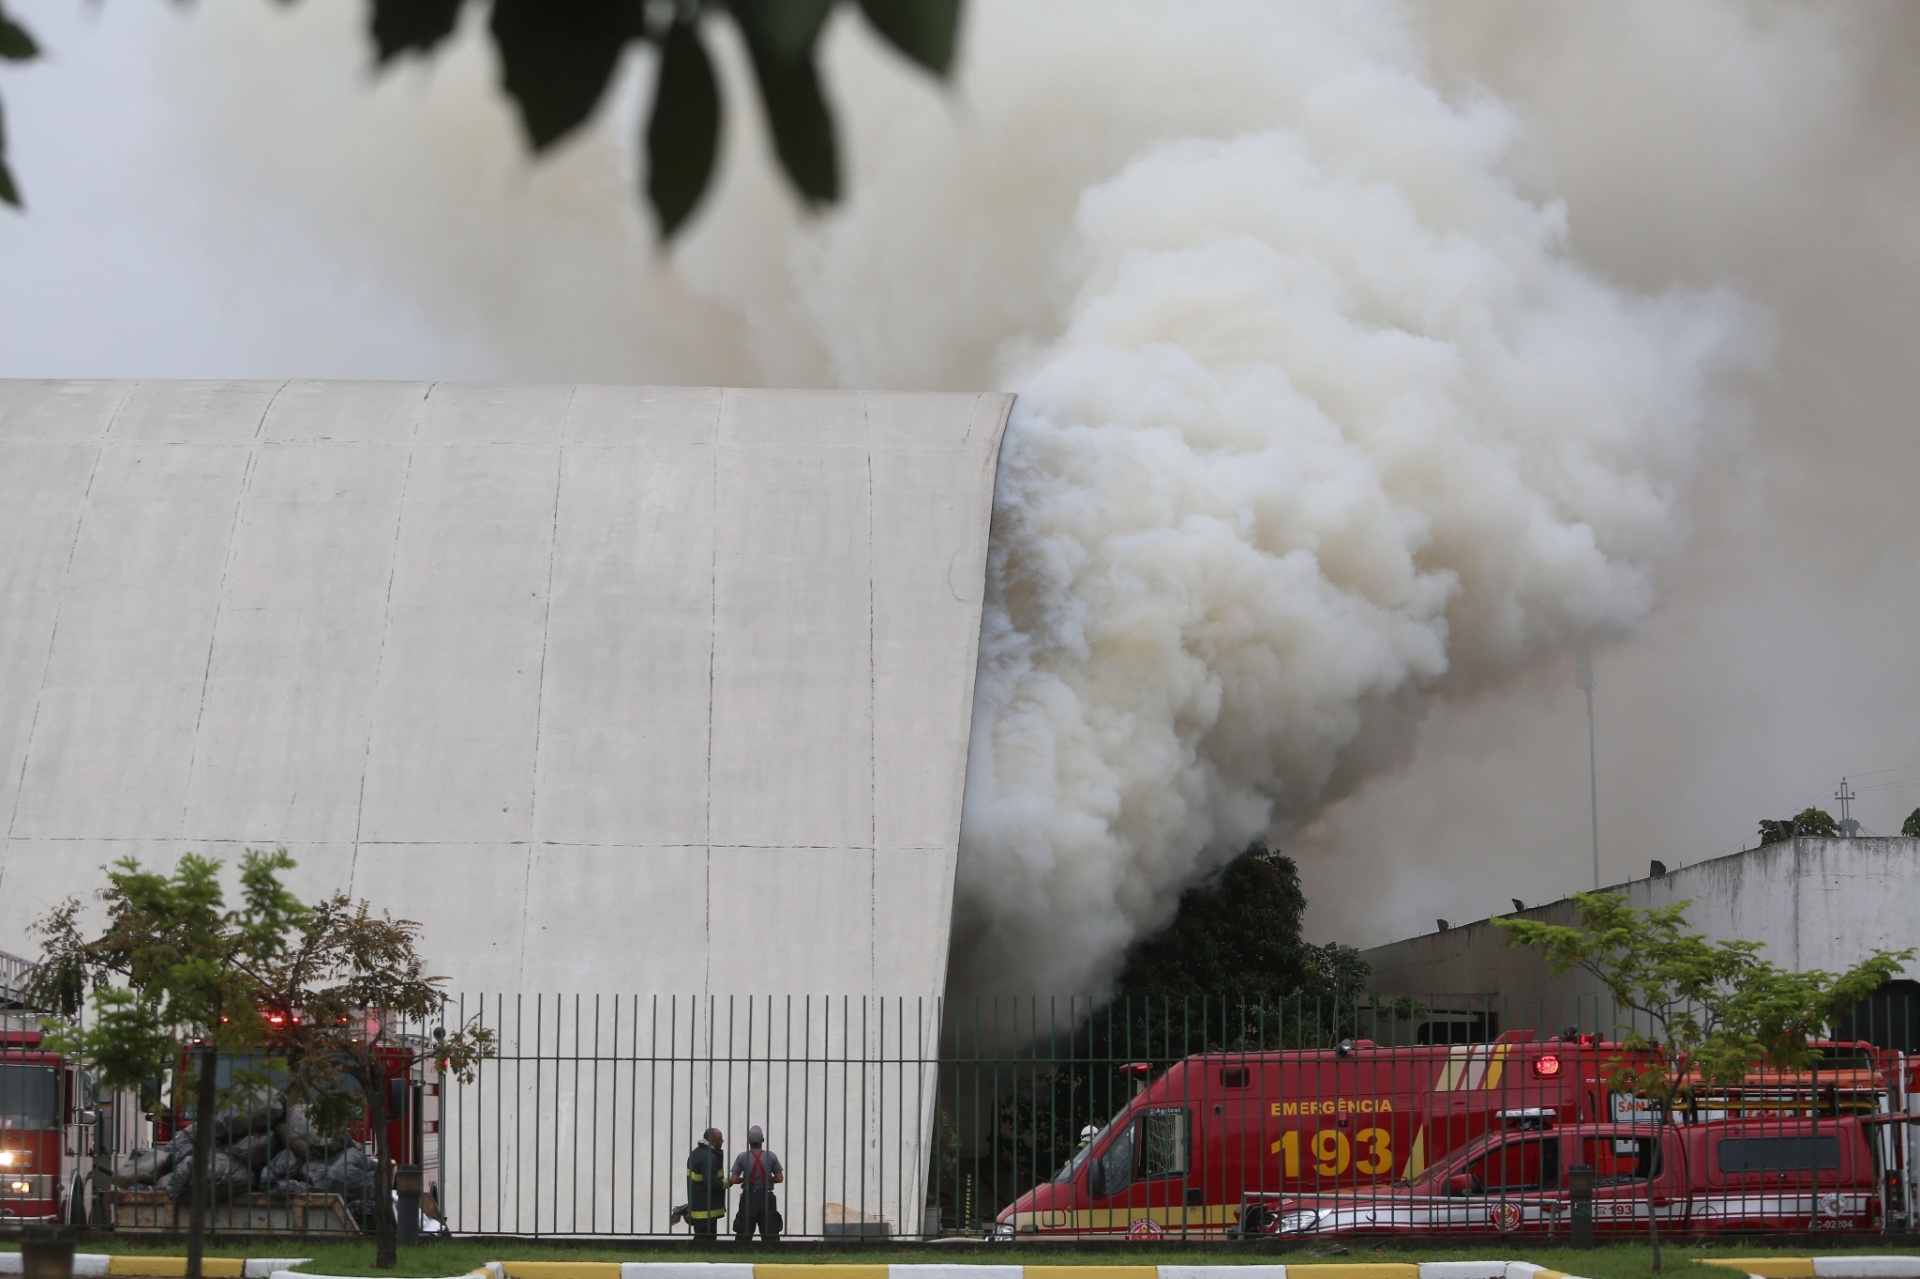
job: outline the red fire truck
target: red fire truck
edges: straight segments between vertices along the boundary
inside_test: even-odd
[[[13,1223],[84,1221],[91,1175],[96,1112],[86,1107],[87,1078],[70,1060],[44,1047],[40,1030],[0,1029],[0,1219]]]
[[[375,1053],[387,1077],[386,1120],[390,1157],[398,1164],[419,1163],[430,1168],[438,1154],[440,1084],[430,1041],[413,1037],[392,1039]],[[270,1089],[275,1073],[272,1061],[266,1054],[220,1054],[215,1069],[216,1085],[226,1097],[237,1079],[243,1087],[255,1079]],[[171,1107],[155,1117],[154,1142],[163,1143],[194,1120],[194,1104],[190,1088],[173,1087]],[[364,1118],[350,1127],[347,1136],[369,1151],[373,1150],[371,1126]],[[191,1066],[184,1052],[173,1074],[176,1082],[190,1078]]]
[[[994,1234],[1217,1232],[1240,1227],[1243,1207],[1282,1196],[1312,1194],[1414,1178],[1453,1152],[1516,1121],[1561,1127],[1632,1120],[1637,1101],[1612,1094],[1606,1079],[1628,1055],[1618,1044],[1577,1034],[1546,1042],[1520,1030],[1489,1044],[1386,1047],[1353,1040],[1332,1049],[1196,1056],[1177,1063],[1150,1083],[1051,1180],[1020,1197],[999,1214]],[[1840,1046],[1869,1064],[1813,1074],[1837,1111],[1884,1111],[1891,1077],[1869,1046]],[[1784,1074],[1713,1098],[1718,1109],[1701,1118],[1806,1107],[1812,1082]]]
[[[1250,1199],[1244,1218],[1254,1233],[1296,1237],[1360,1234],[1476,1233],[1567,1237],[1572,1209],[1569,1169],[1580,1165],[1592,1170],[1592,1220],[1595,1237],[1645,1233],[1651,1213],[1664,1231],[1677,1234],[1878,1231],[1886,1217],[1882,1166],[1872,1118],[1844,1117],[1719,1119],[1664,1128],[1648,1124],[1577,1124],[1558,1129],[1521,1123],[1477,1139],[1411,1179],[1389,1185]]]

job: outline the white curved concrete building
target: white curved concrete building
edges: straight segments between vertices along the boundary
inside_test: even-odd
[[[305,893],[341,887],[424,923],[427,955],[462,990],[935,995],[942,991],[995,462],[1011,396],[376,383],[11,382],[0,385],[0,936],[22,946],[27,922],[125,854],[164,865],[189,848],[233,859],[244,845],[291,849]]]

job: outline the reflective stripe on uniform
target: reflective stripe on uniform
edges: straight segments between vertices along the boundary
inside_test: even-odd
[[[693,1219],[706,1219],[724,1216],[725,1208],[709,1210],[698,1210],[690,1211],[688,1215]]]
[[[689,1180],[696,1181],[705,1181],[704,1174],[690,1171],[687,1174]]]

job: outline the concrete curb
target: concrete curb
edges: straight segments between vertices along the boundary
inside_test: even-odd
[[[110,1276],[147,1276],[165,1279],[186,1274],[185,1256],[155,1256],[75,1253],[73,1272],[77,1279],[103,1279]],[[276,1274],[291,1274],[291,1267],[304,1263],[308,1258],[275,1258],[247,1259],[210,1257],[204,1259],[203,1272],[205,1279],[267,1279]],[[23,1265],[20,1252],[0,1253],[0,1275],[20,1275]]]
[[[1580,1279],[1529,1263],[1490,1260],[1413,1263],[1351,1262],[1227,1265],[1016,1265],[951,1263],[813,1264],[806,1263],[493,1261],[453,1279]],[[171,1279],[185,1274],[185,1257],[95,1254],[75,1254],[75,1279],[110,1279],[114,1276],[146,1276]],[[1853,1269],[1816,1271],[1806,1259],[1766,1259],[1799,1261],[1806,1269],[1764,1274],[1760,1279],[1920,1279],[1920,1257],[1815,1259],[1853,1264]],[[291,1268],[307,1259],[293,1258],[264,1259],[205,1258],[205,1279],[315,1279]],[[0,1253],[0,1276],[21,1274],[20,1253]],[[1732,1259],[1715,1262],[1741,1270],[1764,1259]],[[1861,1269],[1860,1262],[1887,1263],[1887,1268]],[[347,1276],[328,1276],[323,1279],[355,1279]]]
[[[1717,1258],[1697,1258],[1701,1263],[1744,1272],[1756,1279],[1920,1279],[1920,1256],[1898,1255],[1862,1256]]]

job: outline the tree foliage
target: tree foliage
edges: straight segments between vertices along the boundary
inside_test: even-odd
[[[1798,837],[1838,837],[1841,833],[1838,824],[1832,816],[1823,810],[1808,807],[1793,817],[1779,821],[1763,820],[1759,823],[1760,846],[1789,840]]]
[[[1615,893],[1575,893],[1580,924],[1571,926],[1517,918],[1494,919],[1510,943],[1538,951],[1556,976],[1579,970],[1599,980],[1619,1007],[1641,1014],[1652,1032],[1627,1026],[1621,1045],[1633,1055],[1608,1066],[1608,1087],[1652,1099],[1667,1124],[1674,1110],[1695,1088],[1738,1084],[1757,1068],[1803,1070],[1812,1055],[1809,1040],[1826,1035],[1835,1022],[1894,976],[1915,952],[1876,950],[1842,974],[1784,969],[1761,956],[1759,942],[1711,939],[1690,931],[1684,914],[1689,902],[1642,910]],[[1649,1219],[1659,1268],[1657,1227],[1650,1212]]]
[[[229,909],[220,882],[221,862],[188,853],[170,875],[142,868],[133,858],[116,863],[98,897],[106,910],[105,928],[93,935],[82,927],[82,902],[70,897],[34,926],[45,956],[29,973],[23,994],[35,1006],[71,1020],[92,1000],[92,1022],[60,1027],[55,1037],[61,1048],[87,1060],[106,1086],[130,1090],[174,1067],[190,1044],[271,1061],[288,1100],[303,1105],[316,1128],[337,1133],[365,1119],[374,1133],[376,1266],[391,1267],[395,1259],[386,1120],[388,1069],[396,1060],[431,1052],[443,1068],[466,1080],[494,1046],[491,1032],[477,1026],[401,1041],[402,1027],[423,1028],[442,1013],[444,978],[427,975],[416,947],[420,927],[338,893],[314,905],[301,904],[280,881],[295,865],[284,849],[270,854],[246,850],[241,862],[241,902]],[[196,1123],[191,1266],[197,1274],[212,1123]],[[196,1118],[206,1118],[214,1106],[212,1073],[200,1072]]]
[[[1901,834],[1906,837],[1920,837],[1920,808],[1916,808],[1905,820],[1901,829]]]
[[[91,937],[81,927],[82,902],[70,897],[33,926],[46,956],[27,976],[24,993],[29,1004],[64,1018],[76,1018],[90,993],[98,1010],[90,1026],[75,1022],[55,1028],[54,1043],[87,1061],[107,1086],[130,1090],[173,1067],[189,1044],[205,1045],[212,1051],[197,1055],[196,1113],[189,1212],[188,1275],[198,1279],[203,1255],[212,1147],[210,1116],[216,1101],[211,1052],[246,1052],[264,1043],[268,1026],[258,999],[261,982],[307,914],[304,907],[281,886],[278,874],[294,865],[284,849],[269,855],[247,850],[241,868],[242,902],[229,909],[219,878],[221,863],[188,852],[170,875],[144,869],[131,857],[115,864],[98,896],[107,912],[105,930]]]
[[[1355,949],[1336,944],[1316,945],[1303,941],[1302,931],[1306,901],[1293,860],[1259,842],[1249,847],[1225,867],[1217,879],[1183,893],[1173,921],[1162,931],[1138,943],[1130,953],[1118,985],[1119,999],[1210,997],[1333,999],[1360,993],[1370,973]]]
[[[430,1043],[421,1032],[443,1012],[445,978],[427,975],[416,947],[419,924],[374,911],[369,904],[338,893],[306,909],[293,943],[277,954],[262,974],[258,991],[263,1007],[284,1014],[284,1026],[274,1034],[273,1051],[286,1065],[288,1100],[303,1104],[314,1123],[324,1131],[339,1131],[365,1117],[374,1139],[374,1213],[377,1268],[390,1268],[396,1261],[396,1226],[392,1205],[387,1117],[388,1079],[397,1055],[407,1065],[430,1052],[443,1070],[470,1081],[479,1061],[494,1052],[494,1033],[473,1023],[448,1034],[440,1026]],[[356,1084],[356,1092],[343,1091],[342,1079]]]
[[[841,167],[833,115],[817,68],[816,49],[820,33],[840,0],[502,0],[370,0],[369,34],[378,65],[434,52],[455,33],[465,5],[490,5],[488,27],[502,71],[502,90],[515,104],[531,150],[544,153],[588,120],[605,95],[624,54],[635,43],[651,47],[658,61],[653,100],[641,138],[647,157],[645,191],[665,239],[685,225],[710,183],[719,146],[723,98],[707,45],[706,22],[720,16],[732,21],[748,52],[777,157],[790,183],[810,205],[832,204],[841,194]],[[948,74],[956,47],[961,0],[845,0],[858,6],[868,25],[899,52],[938,77]],[[28,60],[39,52],[30,36],[0,10],[0,59]],[[5,164],[4,134],[0,132],[0,198],[17,206],[20,201]]]
[[[131,857],[114,864],[98,897],[107,914],[104,930],[90,937],[81,927],[82,901],[70,897],[32,927],[45,955],[26,978],[24,995],[33,1006],[71,1019],[91,994],[97,1011],[91,1027],[65,1026],[56,1034],[65,1048],[87,1058],[107,1087],[133,1088],[171,1067],[189,1042],[211,1043],[227,1053],[258,1048],[268,1033],[257,992],[303,919],[306,909],[281,886],[278,874],[294,865],[284,850],[271,854],[246,851],[241,866],[242,903],[229,909],[219,878],[222,863],[188,852],[170,875],[146,869]]]

